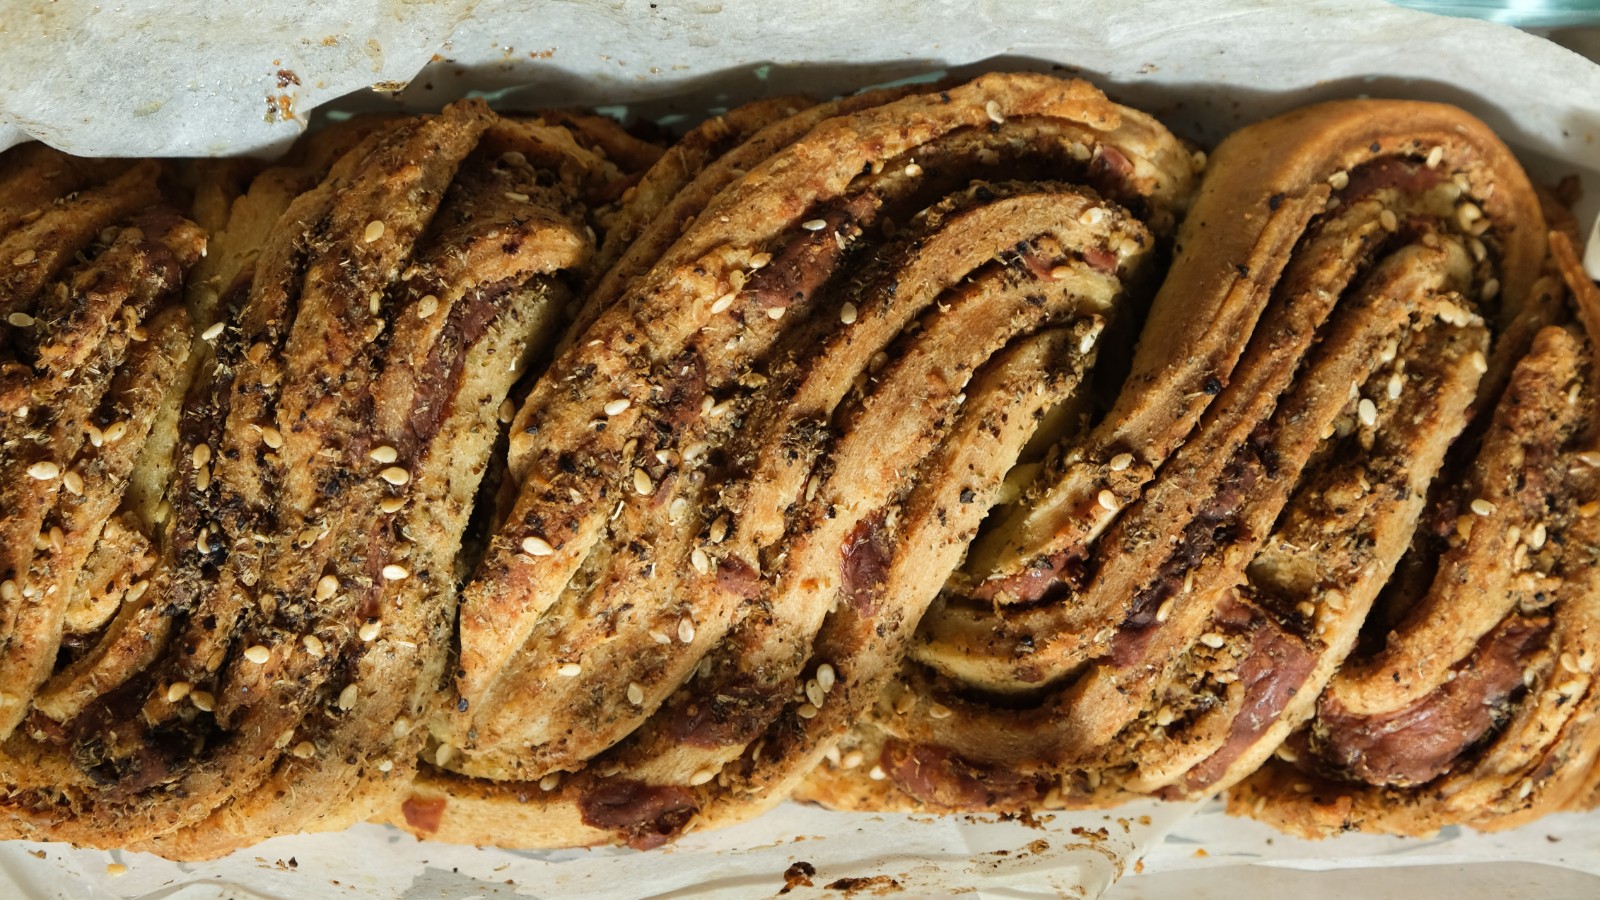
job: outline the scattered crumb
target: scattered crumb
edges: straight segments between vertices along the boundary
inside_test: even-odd
[[[1192,855],[1195,858],[1205,858],[1210,856],[1204,848],[1197,848]]]
[[[859,892],[869,892],[874,896],[882,896],[903,891],[902,887],[898,881],[886,875],[876,875],[878,876],[841,878],[826,885],[827,889],[845,892],[850,897]]]
[[[779,892],[780,895],[786,894],[796,887],[812,887],[813,883],[811,879],[816,873],[815,867],[807,861],[798,861],[787,868],[783,874],[785,885]]]

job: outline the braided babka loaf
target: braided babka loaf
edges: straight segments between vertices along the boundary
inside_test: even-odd
[[[1386,101],[1328,103],[1242,130],[1208,157],[1079,80],[1006,74],[841,97],[765,99],[707,121],[665,150],[586,113],[499,115],[468,101],[430,117],[350,119],[316,134],[279,165],[88,162],[31,146],[0,155],[0,739],[0,834],[205,858],[278,834],[379,819],[433,839],[507,846],[654,845],[798,798],[849,809],[1016,812],[1232,792],[1233,807],[1299,833],[1507,826],[1543,811],[1591,805],[1600,787],[1592,643],[1600,607],[1600,446],[1595,419],[1600,301],[1514,158],[1482,124],[1450,106]]]

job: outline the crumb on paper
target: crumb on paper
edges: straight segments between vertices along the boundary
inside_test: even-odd
[[[796,861],[785,870],[783,874],[785,886],[779,891],[779,895],[787,894],[796,887],[813,887],[811,878],[816,875],[816,868],[808,861]]]
[[[826,889],[844,892],[848,896],[854,896],[859,893],[866,892],[873,896],[883,896],[889,894],[902,892],[904,889],[896,879],[886,875],[877,875],[866,877],[850,877],[840,878],[826,885]]]
[[[293,70],[285,68],[279,68],[276,73],[277,86],[281,89],[286,88],[292,85],[298,86],[302,83],[298,75]]]
[[[1209,856],[1208,852],[1203,848],[1196,848],[1192,855],[1195,858],[1205,858]]]
[[[106,874],[110,877],[119,877],[127,874],[128,870],[127,866],[121,863],[111,863],[106,866]]]

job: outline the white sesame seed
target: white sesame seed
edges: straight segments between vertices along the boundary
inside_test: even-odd
[[[1530,548],[1536,551],[1542,548],[1546,542],[1547,538],[1547,530],[1544,523],[1539,523],[1534,528],[1528,537],[1527,543]]]
[[[7,320],[9,324],[15,327],[22,328],[32,327],[36,321],[34,317],[26,313],[20,312],[14,312],[8,315]]]
[[[635,706],[642,706],[645,700],[645,695],[642,686],[636,682],[630,682],[626,690],[626,695],[629,703]]]
[[[582,667],[579,663],[569,662],[559,666],[557,670],[557,674],[563,677],[578,677],[582,672]]]
[[[656,643],[664,646],[672,643],[672,639],[667,633],[653,629],[648,632],[650,636]]]
[[[1091,331],[1084,334],[1080,339],[1078,347],[1079,354],[1087,354],[1094,346],[1097,340],[1098,332]]]
[[[348,711],[354,707],[357,701],[359,692],[356,684],[352,683],[345,686],[342,690],[337,700],[337,704],[340,709]]]
[[[636,468],[633,473],[633,486],[637,494],[648,496],[654,491],[654,485],[648,472],[641,468]]]
[[[1115,472],[1119,472],[1129,469],[1133,462],[1133,458],[1132,454],[1124,452],[1113,456],[1109,462],[1109,469]]]
[[[923,171],[921,166],[912,161],[904,167],[903,171],[906,176],[914,178],[920,176]]]
[[[303,740],[296,744],[291,751],[295,757],[302,759],[308,759],[315,755],[316,751],[315,745],[309,741]]]
[[[209,463],[212,457],[212,451],[208,444],[201,444],[195,446],[192,451],[191,456],[191,461],[194,468],[198,469]]]
[[[365,228],[363,236],[365,242],[370,243],[374,242],[382,238],[386,230],[384,222],[375,220],[368,223]]]
[[[558,772],[553,772],[542,777],[539,782],[539,786],[542,791],[547,792],[553,791],[560,786],[562,779],[562,774]]]
[[[395,486],[402,486],[408,483],[411,477],[409,471],[401,467],[396,466],[392,466],[381,471],[379,474],[382,479],[388,483]]]
[[[193,689],[193,683],[186,681],[178,681],[169,685],[166,694],[166,698],[169,703],[176,703],[189,696]]]
[[[392,734],[397,738],[402,738],[406,736],[411,732],[413,725],[412,720],[405,716],[401,716],[395,720],[392,729]]]
[[[871,780],[878,781],[884,780],[887,776],[881,766],[875,765],[869,770],[868,776]]]
[[[616,398],[603,405],[603,412],[608,416],[615,416],[620,414],[630,408],[632,402],[627,398]]]
[[[825,700],[825,693],[815,678],[807,680],[804,686],[804,693],[809,702],[820,709]]]
[[[393,446],[387,445],[381,445],[372,449],[369,453],[369,458],[375,462],[386,465],[393,463],[398,459],[398,452]]]
[[[1060,265],[1052,268],[1049,274],[1051,281],[1060,281],[1066,279],[1071,275],[1072,271],[1070,267],[1065,265]]]
[[[1487,516],[1491,514],[1495,511],[1495,505],[1486,499],[1478,498],[1471,501],[1470,508],[1475,515],[1482,516]]]
[[[823,663],[817,668],[816,679],[819,685],[824,692],[830,692],[835,684],[837,675],[833,666],[828,663]]]
[[[1158,623],[1164,623],[1169,617],[1177,597],[1169,597],[1161,603],[1155,614],[1155,618]]]
[[[371,620],[362,624],[358,630],[358,637],[364,642],[371,642],[377,638],[381,630],[381,623],[375,620]]]
[[[317,600],[327,600],[335,595],[339,589],[340,585],[339,579],[331,574],[321,576],[316,585],[315,596]]]
[[[1362,425],[1368,427],[1372,427],[1376,425],[1377,412],[1375,403],[1369,398],[1364,397],[1358,402],[1357,409],[1358,418]]]
[[[687,644],[692,643],[696,635],[696,628],[692,619],[687,616],[682,616],[679,621],[677,631],[680,642]]]
[[[1003,124],[1005,120],[999,105],[996,100],[991,99],[986,103],[984,108],[987,116],[992,123],[999,124]]]
[[[782,318],[786,312],[786,307],[771,307],[766,310],[766,314],[769,319],[776,321]]]
[[[1397,372],[1391,374],[1387,382],[1386,388],[1386,392],[1389,399],[1397,399],[1402,395],[1404,381],[1403,376]]]
[[[439,304],[439,298],[431,293],[420,298],[416,307],[416,314],[419,319],[424,319],[428,318],[438,310]]]
[[[1337,190],[1342,190],[1348,186],[1349,182],[1349,176],[1347,171],[1341,170],[1329,176],[1327,180],[1330,186]]]
[[[6,579],[0,582],[0,599],[9,602],[14,602],[20,595],[20,591],[15,581],[11,579]]]
[[[315,635],[307,634],[302,639],[302,644],[307,654],[315,658],[321,658],[325,655],[326,649],[323,641]]]
[[[250,647],[245,650],[243,655],[249,661],[255,664],[260,665],[265,663],[271,658],[271,652],[266,646],[257,644]]]
[[[805,230],[814,232],[822,230],[827,227],[827,222],[823,219],[818,218],[804,221],[800,226]]]
[[[1225,645],[1225,639],[1221,634],[1213,632],[1208,632],[1200,636],[1199,641],[1206,646],[1215,649],[1219,649]]]
[[[554,548],[548,541],[541,537],[531,535],[524,538],[521,544],[522,550],[532,556],[547,556],[554,554]]]
[[[392,514],[403,508],[406,502],[404,498],[398,497],[387,497],[380,500],[379,505],[380,511],[386,514]]]
[[[515,191],[506,191],[504,194],[505,198],[514,202],[528,202],[530,198],[528,194]]]
[[[123,421],[118,421],[106,427],[103,433],[105,443],[115,443],[125,436],[127,429],[127,423]]]
[[[203,712],[213,712],[215,704],[215,699],[213,694],[207,691],[193,690],[188,696],[191,703],[194,707]]]
[[[392,563],[384,566],[381,572],[383,578],[390,581],[399,581],[408,578],[410,574],[409,570],[404,566]]]
[[[37,257],[35,250],[30,248],[22,251],[14,257],[12,261],[14,265],[21,266],[34,262]]]
[[[1462,202],[1456,209],[1456,220],[1462,230],[1470,230],[1475,222],[1483,217],[1482,210],[1472,202]]]
[[[1118,509],[1118,501],[1116,495],[1110,489],[1103,489],[1098,493],[1097,500],[1098,504],[1103,508],[1109,511],[1114,511]]]
[[[943,704],[935,702],[930,705],[928,709],[928,714],[930,718],[937,720],[942,720],[948,718],[952,715],[951,709]]]
[[[846,302],[841,306],[839,318],[841,323],[845,325],[852,325],[857,321],[858,315],[858,308],[854,303]]]
[[[819,708],[808,702],[800,705],[796,710],[796,714],[803,719],[812,719],[819,713]]]
[[[1097,206],[1088,208],[1077,216],[1079,223],[1089,226],[1094,226],[1100,224],[1105,218],[1107,214],[1105,209]]]
[[[724,312],[732,306],[736,297],[735,292],[729,292],[724,294],[714,301],[710,308],[711,314],[719,314]]]
[[[766,252],[760,252],[750,257],[747,263],[749,269],[753,270],[757,270],[764,267],[770,263],[772,258],[771,254]]]
[[[1470,362],[1473,368],[1477,373],[1482,374],[1487,373],[1488,369],[1486,357],[1481,351],[1474,351],[1470,358]]]
[[[1176,719],[1176,713],[1169,707],[1162,706],[1157,712],[1155,719],[1156,726],[1165,727],[1171,725]]]
[[[61,471],[57,463],[50,461],[39,461],[30,465],[27,470],[28,475],[35,480],[46,481],[57,478]]]
[[[1386,231],[1393,232],[1398,230],[1398,220],[1396,215],[1391,209],[1383,209],[1379,215],[1380,224]]]
[[[280,449],[283,445],[283,438],[281,433],[277,428],[270,426],[263,426],[260,430],[262,443],[270,449]]]
[[[221,336],[225,328],[224,322],[216,322],[203,331],[201,335],[202,340],[209,342],[214,341]]]
[[[675,499],[669,504],[668,511],[668,517],[669,523],[675,525],[681,523],[686,513],[688,504],[685,498],[680,497]]]
[[[702,548],[695,547],[691,552],[690,557],[692,566],[696,572],[702,575],[707,575],[710,571],[710,561],[708,556]]]
[[[1436,168],[1442,160],[1444,149],[1442,146],[1434,146],[1429,152],[1425,161],[1427,168],[1432,169]]]
[[[436,749],[434,755],[434,764],[441,767],[448,765],[455,755],[455,748],[445,744],[441,744]]]
[[[1489,278],[1482,286],[1480,293],[1480,299],[1484,301],[1489,301],[1494,299],[1499,294],[1500,288],[1500,283],[1497,279]]]
[[[688,780],[689,786],[698,786],[708,783],[716,777],[716,773],[710,769],[700,769],[692,774]]]

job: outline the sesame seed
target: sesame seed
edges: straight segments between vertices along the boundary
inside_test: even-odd
[[[221,336],[225,328],[224,322],[216,322],[203,331],[201,335],[202,340],[209,342],[214,341]]]
[[[1225,638],[1220,634],[1212,632],[1208,632],[1199,636],[1199,641],[1206,646],[1215,649],[1219,649],[1225,645]]]
[[[314,744],[307,740],[302,740],[294,746],[291,752],[296,757],[302,759],[308,759],[312,757],[316,754],[316,749]]]
[[[381,630],[381,623],[375,620],[369,620],[361,625],[358,631],[358,637],[364,642],[371,642],[377,638]]]
[[[1471,511],[1476,515],[1480,516],[1487,516],[1491,514],[1495,511],[1495,505],[1483,498],[1478,498],[1473,500],[1470,506]]]
[[[786,312],[786,307],[771,307],[766,310],[766,314],[768,318],[774,321],[781,319]]]
[[[1095,226],[1105,219],[1107,213],[1102,207],[1090,207],[1080,214],[1077,218],[1080,223],[1089,226]]]
[[[203,712],[213,712],[215,704],[215,699],[213,694],[207,691],[194,690],[187,696],[194,707]]]
[[[166,694],[166,698],[169,703],[176,703],[189,696],[193,689],[193,684],[186,681],[178,681],[169,685]]]
[[[582,671],[582,667],[579,663],[569,662],[559,666],[557,670],[557,674],[563,677],[576,677],[580,675]]]
[[[1337,190],[1342,190],[1348,186],[1349,182],[1349,176],[1347,171],[1341,170],[1329,176],[1327,180],[1330,186]]]
[[[759,252],[749,258],[747,264],[750,270],[757,270],[764,267],[770,263],[772,258],[771,254],[766,252]]]
[[[321,576],[316,585],[315,596],[317,600],[327,600],[335,595],[339,589],[340,585],[339,579],[331,574]]]
[[[697,547],[692,550],[690,557],[692,566],[696,572],[702,575],[707,575],[710,571],[710,561],[708,556],[703,549]]]
[[[920,176],[923,171],[921,166],[912,161],[904,167],[903,171],[906,176],[914,178]]]
[[[814,232],[822,230],[827,227],[827,222],[823,219],[818,218],[805,221],[800,225],[803,229]]]
[[[1372,427],[1376,425],[1377,412],[1375,403],[1369,398],[1362,398],[1357,405],[1357,412],[1358,418],[1362,425],[1368,427]]]
[[[796,713],[800,718],[809,720],[815,717],[819,713],[819,708],[808,702],[802,704],[796,709]]]
[[[18,312],[14,312],[8,315],[7,320],[12,326],[20,328],[25,328],[33,326],[36,321],[34,317],[26,313]]]
[[[403,508],[406,502],[404,498],[398,497],[387,497],[380,500],[379,505],[380,511],[386,514],[392,514]]]
[[[712,524],[709,530],[709,537],[712,543],[720,543],[725,539],[729,528],[729,517],[725,514],[716,519]]]
[[[816,679],[819,685],[824,692],[830,692],[835,684],[837,675],[833,666],[828,663],[822,663],[817,670]]]
[[[266,646],[257,644],[250,647],[245,650],[243,655],[249,661],[255,664],[260,665],[265,663],[271,658],[271,652]]]
[[[687,644],[693,642],[696,635],[696,629],[694,623],[691,618],[687,616],[682,616],[679,621],[677,631],[680,642]]]
[[[1313,617],[1316,609],[1315,604],[1310,601],[1302,601],[1296,605],[1296,612],[1307,618]]]
[[[647,471],[641,468],[636,468],[633,473],[633,486],[637,494],[649,496],[653,491],[654,487],[652,480]]]
[[[1480,351],[1474,351],[1470,358],[1470,362],[1474,371],[1481,375],[1488,372],[1487,361],[1485,355]]]
[[[57,478],[61,471],[57,463],[50,461],[39,461],[30,465],[27,470],[28,475],[36,480],[45,481]]]
[[[35,250],[31,249],[27,249],[22,251],[14,257],[12,261],[14,265],[21,266],[30,264],[37,258]]]
[[[681,523],[686,513],[688,504],[686,499],[680,497],[675,499],[669,504],[668,511],[668,519],[670,524],[676,525]]]
[[[1480,293],[1480,300],[1487,301],[1493,300],[1498,294],[1500,289],[1500,283],[1498,279],[1490,278],[1482,285]]]
[[[824,702],[825,698],[825,694],[816,679],[809,679],[804,686],[804,693],[809,702],[820,709]]]
[[[558,772],[553,772],[542,777],[539,782],[539,786],[542,791],[547,792],[553,791],[560,786],[562,779],[562,774]]]
[[[1113,456],[1109,462],[1110,471],[1119,472],[1129,469],[1133,462],[1133,458],[1132,454],[1124,452]]]
[[[358,698],[358,688],[356,684],[352,683],[344,687],[337,700],[337,704],[340,709],[348,711],[354,707]]]
[[[990,99],[985,105],[985,112],[990,121],[996,124],[1003,124],[1005,120],[997,100]]]
[[[620,414],[630,408],[632,402],[626,397],[622,398],[617,398],[607,402],[603,407],[603,411],[606,416],[615,416]]]
[[[940,703],[935,702],[930,705],[928,709],[928,714],[930,718],[937,720],[942,720],[948,718],[952,715],[952,710],[948,707]]]
[[[410,480],[410,473],[404,468],[396,466],[392,466],[381,471],[379,474],[382,479],[388,483],[395,486],[402,486],[407,484]]]
[[[1118,509],[1118,503],[1116,495],[1110,489],[1102,489],[1097,496],[1097,503],[1103,508],[1109,511],[1114,511]]]
[[[387,445],[381,445],[371,450],[368,455],[375,462],[386,465],[393,463],[398,459],[398,452],[393,446]]]
[[[9,602],[15,601],[20,595],[20,591],[15,581],[11,579],[6,579],[0,582],[0,599]]]
[[[1434,146],[1427,155],[1425,162],[1427,168],[1432,169],[1436,168],[1442,160],[1444,149],[1442,146]]]
[[[270,449],[280,449],[283,445],[283,438],[281,433],[277,428],[270,426],[263,426],[260,430],[262,443]]]
[[[314,658],[322,658],[326,651],[324,643],[320,638],[314,635],[309,634],[302,637],[302,645],[307,653]]]
[[[1539,522],[1528,536],[1527,544],[1532,549],[1536,551],[1542,548],[1546,542],[1547,538],[1547,530],[1545,524]]]
[[[878,781],[884,780],[887,776],[881,766],[875,765],[869,770],[868,776],[871,780]]]
[[[1476,237],[1470,237],[1467,243],[1470,252],[1475,262],[1481,262],[1485,260],[1487,255],[1487,250],[1486,246],[1481,240]]]
[[[725,312],[733,305],[736,295],[734,292],[728,292],[719,297],[710,308],[711,314],[719,314]]]
[[[626,695],[629,702],[635,706],[642,706],[645,700],[645,695],[642,686],[636,682],[630,682],[626,690]]]
[[[1155,723],[1160,727],[1165,727],[1171,725],[1176,719],[1176,713],[1169,707],[1164,706],[1159,709],[1155,718]]]
[[[705,784],[709,782],[715,778],[716,773],[709,769],[700,769],[692,774],[688,780],[689,786],[697,786]]]
[[[428,318],[436,312],[439,306],[439,298],[431,293],[420,298],[416,307],[416,314],[419,319],[424,319]]]
[[[528,202],[531,197],[527,194],[515,191],[506,191],[504,194],[505,198],[514,202]]]
[[[648,632],[650,636],[656,643],[664,646],[672,643],[672,639],[667,633],[653,629]]]
[[[127,429],[127,422],[119,421],[108,426],[103,433],[105,443],[115,443],[125,436]]]
[[[75,495],[82,495],[84,488],[84,482],[82,476],[76,471],[69,470],[63,476],[63,487],[71,493]]]
[[[1084,334],[1080,339],[1078,348],[1079,354],[1086,354],[1094,347],[1098,336],[1097,332],[1091,331]]]
[[[403,580],[409,577],[410,573],[408,569],[401,565],[392,563],[384,566],[381,572],[383,578],[390,581],[398,581]]]
[[[1172,608],[1176,601],[1177,597],[1170,597],[1163,601],[1156,611],[1155,618],[1158,623],[1163,623],[1169,618]]]
[[[537,536],[527,536],[521,543],[522,550],[532,556],[547,556],[554,553],[554,547],[546,540]]]
[[[198,469],[206,465],[212,459],[212,451],[208,444],[197,444],[193,449],[191,455],[191,461],[194,468]]]
[[[383,222],[375,220],[368,223],[364,231],[363,237],[365,242],[370,243],[374,242],[382,238],[386,230]]]
[[[1398,220],[1396,215],[1391,209],[1383,209],[1379,215],[1380,224],[1386,231],[1393,232],[1398,231]]]
[[[387,773],[393,770],[394,764],[392,760],[388,759],[383,759],[377,763],[376,768],[379,772]]]
[[[1389,399],[1397,399],[1402,395],[1404,381],[1403,376],[1397,372],[1390,375],[1386,387],[1386,392]]]
[[[441,767],[448,765],[455,755],[455,749],[449,745],[441,744],[436,749],[434,755],[434,764]]]
[[[1065,265],[1054,266],[1050,271],[1049,276],[1052,281],[1060,281],[1065,279],[1070,276],[1072,271],[1070,267]]]
[[[845,325],[852,325],[857,321],[858,315],[858,308],[854,303],[846,302],[841,306],[839,318],[841,323]]]
[[[1472,202],[1464,202],[1456,207],[1456,221],[1462,230],[1470,230],[1475,222],[1483,217],[1482,210]]]

